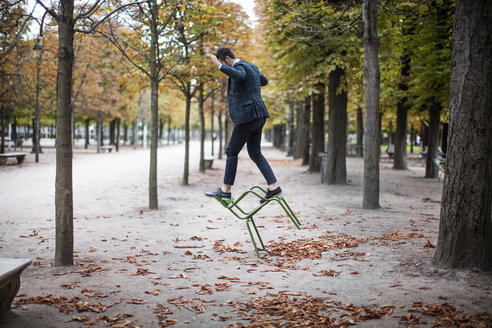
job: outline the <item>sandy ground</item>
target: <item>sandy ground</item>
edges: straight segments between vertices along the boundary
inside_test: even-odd
[[[215,160],[213,169],[204,174],[198,172],[198,143],[191,143],[190,186],[181,186],[184,145],[160,146],[158,156],[159,210],[148,210],[148,172],[149,150],[122,148],[119,153],[96,154],[94,147],[87,151],[77,147],[74,153],[74,233],[75,265],[71,267],[53,267],[55,239],[54,200],[55,150],[48,147],[37,165],[30,153],[22,165],[13,164],[0,167],[0,257],[30,258],[34,263],[22,273],[21,286],[12,311],[0,318],[0,327],[106,327],[156,327],[170,325],[174,327],[239,327],[257,323],[258,327],[267,325],[259,312],[273,309],[265,302],[284,298],[277,306],[290,310],[291,320],[284,311],[284,327],[321,325],[321,315],[352,321],[358,327],[431,326],[446,315],[455,318],[486,312],[492,314],[491,275],[477,271],[446,271],[433,268],[431,262],[437,238],[442,181],[424,179],[423,165],[413,160],[408,171],[400,172],[392,170],[390,160],[382,160],[381,168],[380,210],[362,210],[362,158],[347,158],[348,186],[321,185],[319,174],[308,174],[299,161],[286,157],[284,153],[265,144],[264,152],[273,167],[286,198],[302,223],[302,229],[298,231],[277,205],[268,205],[255,218],[268,250],[284,250],[284,255],[268,254],[262,259],[256,258],[245,224],[234,217],[214,199],[205,197],[203,192],[217,189],[221,181],[225,160]],[[233,195],[254,185],[265,186],[262,176],[244,151],[240,156],[239,171]],[[386,312],[380,319],[361,321],[361,306]],[[307,319],[304,313],[318,304],[333,304],[330,309]],[[250,209],[257,205],[257,200],[251,198],[244,200]],[[470,324],[485,327],[492,323],[483,319]],[[254,305],[259,311],[247,311]],[[292,321],[295,316],[305,321]]]

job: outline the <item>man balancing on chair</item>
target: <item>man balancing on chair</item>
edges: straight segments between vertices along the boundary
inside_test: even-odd
[[[226,199],[231,199],[231,189],[235,179],[238,162],[238,154],[246,143],[249,156],[256,164],[266,180],[268,187],[265,198],[270,198],[279,195],[282,191],[269,164],[261,152],[261,140],[263,127],[269,115],[261,96],[261,86],[267,85],[268,80],[255,65],[236,58],[232,50],[221,46],[215,54],[206,54],[220,71],[229,76],[228,85],[228,105],[231,118],[235,124],[226,152],[227,158],[223,186],[216,191],[206,193],[207,196],[219,196]]]

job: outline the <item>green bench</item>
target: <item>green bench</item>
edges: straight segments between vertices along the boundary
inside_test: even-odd
[[[214,196],[222,205],[233,213],[237,218],[245,221],[250,237],[255,249],[258,258],[260,258],[260,254],[251,229],[250,225],[250,221],[263,248],[260,250],[266,250],[265,246],[258,231],[257,227],[254,221],[253,216],[268,204],[272,202],[277,202],[282,208],[297,228],[300,229],[300,222],[284,198],[280,195],[267,199],[260,195],[255,190],[260,190],[263,194],[267,194],[265,190],[258,186],[254,186],[243,193],[235,200],[231,197],[230,199],[224,199],[218,195]],[[243,209],[237,204],[249,194],[256,196],[264,202],[248,212]]]
[[[443,176],[445,173],[445,168],[446,170],[445,164],[446,164],[445,160],[439,160],[438,158],[434,158],[434,160],[433,160],[439,171],[438,176],[438,181],[440,180],[441,176]]]

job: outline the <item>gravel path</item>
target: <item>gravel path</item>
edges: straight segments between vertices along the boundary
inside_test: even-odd
[[[415,160],[410,161],[410,170],[401,172],[392,170],[389,160],[381,161],[381,210],[367,211],[361,209],[363,161],[358,158],[347,158],[348,186],[321,185],[319,174],[308,174],[300,162],[267,145],[264,149],[287,199],[302,223],[302,230],[297,230],[277,205],[269,205],[256,216],[257,225],[270,253],[260,259],[256,257],[244,223],[236,219],[213,199],[204,197],[204,192],[216,189],[221,183],[225,160],[215,160],[213,169],[204,174],[198,173],[198,143],[191,144],[190,186],[181,186],[184,145],[161,146],[158,157],[159,210],[147,210],[149,150],[124,148],[118,153],[96,154],[94,149],[85,150],[76,148],[74,154],[74,227],[75,267],[53,267],[54,249],[54,200],[55,154],[53,149],[45,148],[38,165],[30,153],[22,165],[0,166],[0,257],[30,258],[34,263],[23,272],[21,286],[12,312],[0,318],[0,327],[154,327],[165,326],[182,327],[269,326],[283,321],[284,326],[327,326],[329,322],[343,326],[353,322],[359,327],[431,326],[435,323],[450,323],[460,317],[476,327],[491,325],[490,316],[471,316],[483,312],[492,313],[492,275],[475,271],[446,271],[433,269],[431,262],[437,238],[442,181],[423,179],[424,167]],[[245,151],[240,154],[239,171],[233,195],[254,185],[266,185]],[[246,199],[246,207],[256,207],[257,200]]]

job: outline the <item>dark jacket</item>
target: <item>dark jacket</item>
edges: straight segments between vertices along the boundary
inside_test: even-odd
[[[229,111],[232,121],[236,124],[246,123],[260,117],[269,117],[266,107],[262,99],[260,87],[268,84],[268,80],[264,75],[260,73],[258,68],[254,65],[242,60],[240,60],[231,67],[223,64],[220,69],[223,73],[229,76],[228,87],[228,103]]]

